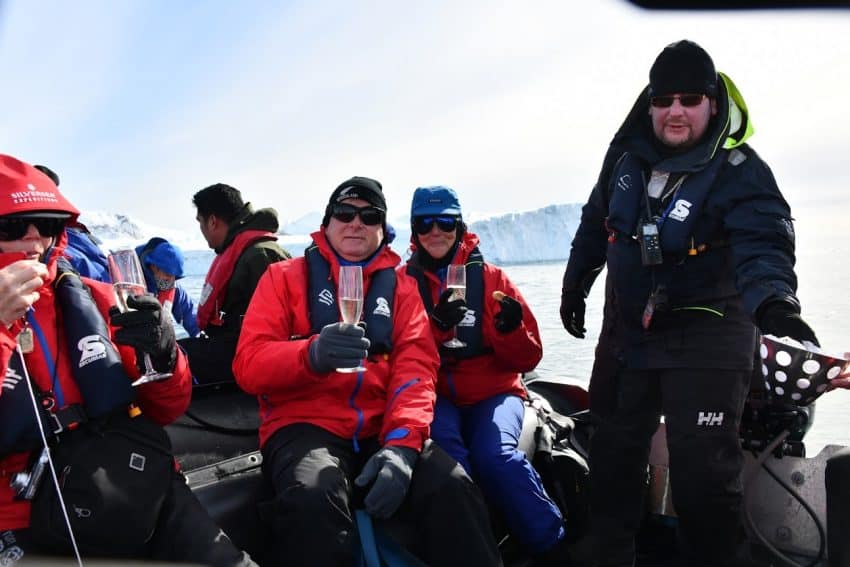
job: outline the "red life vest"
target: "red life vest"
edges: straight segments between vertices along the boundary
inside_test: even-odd
[[[219,326],[223,323],[218,306],[223,305],[226,288],[236,264],[242,253],[247,247],[260,240],[275,239],[273,232],[262,230],[247,230],[238,234],[227,248],[214,259],[207,274],[201,294],[197,315],[197,320],[200,328],[205,329],[208,324]]]

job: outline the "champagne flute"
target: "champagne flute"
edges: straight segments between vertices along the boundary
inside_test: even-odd
[[[127,305],[127,298],[132,295],[148,295],[145,279],[140,262],[134,248],[111,251],[108,257],[108,266],[117,300],[117,304],[122,313],[133,309]],[[143,353],[143,358],[146,371],[142,376],[130,385],[135,386],[172,377],[171,372],[160,372],[154,369],[149,353]]]
[[[452,265],[447,265],[446,282],[446,286],[452,293],[449,300],[459,300],[465,298],[466,282],[466,272],[465,265]],[[454,336],[449,340],[442,343],[446,348],[461,348],[468,345],[457,338],[457,325],[454,328]]]
[[[357,265],[340,266],[337,296],[343,325],[356,325],[361,318],[363,303],[363,290],[362,267]],[[337,368],[336,372],[348,373],[359,372],[367,370],[362,363],[355,367],[349,368]]]

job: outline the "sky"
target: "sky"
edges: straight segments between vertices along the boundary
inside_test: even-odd
[[[373,177],[383,182],[391,217],[406,213],[415,186],[442,184],[456,188],[468,216],[536,209],[551,204],[582,202],[588,197],[608,142],[646,82],[651,62],[666,44],[684,38],[695,40],[712,53],[717,69],[731,75],[746,99],[757,132],[750,143],[770,165],[795,213],[816,230],[843,221],[850,175],[846,162],[850,141],[850,40],[850,10],[757,12],[647,12],[619,0],[555,1],[257,1],[83,0],[77,1],[5,0],[0,11],[0,64],[2,68],[0,151],[54,168],[62,178],[61,189],[81,210],[126,213],[152,225],[196,231],[192,194],[219,181],[238,187],[255,206],[277,208],[283,223],[323,208],[333,188],[354,174]]]

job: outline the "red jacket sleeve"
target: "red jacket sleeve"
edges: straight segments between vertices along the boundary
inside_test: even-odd
[[[192,389],[191,376],[186,356],[178,346],[176,363],[172,372],[173,376],[167,379],[148,383],[137,387],[137,401],[144,414],[157,423],[164,425],[172,422],[185,412],[190,402]],[[107,322],[113,342],[115,329],[109,323],[109,309],[116,304],[114,293],[111,285],[86,278],[82,278],[90,290],[99,310]],[[135,348],[115,343],[121,357],[124,370],[133,381],[140,376],[137,364]]]
[[[311,339],[306,314],[305,265],[303,257],[271,265],[260,279],[246,312],[232,368],[238,385],[248,393],[259,395],[304,388],[304,380],[322,381],[325,376],[312,371],[308,361],[308,349]],[[302,321],[301,312],[306,315]]]
[[[436,397],[435,388],[436,376],[439,365],[439,357],[430,328],[429,319],[424,308],[414,279],[398,271],[394,312],[393,349],[391,356],[391,377],[388,389],[387,404],[380,439],[384,445],[400,445],[420,450],[430,433],[430,424],[433,418],[433,408]]]
[[[485,290],[483,331],[486,343],[492,346],[495,357],[503,363],[506,370],[518,372],[527,372],[533,370],[542,358],[543,350],[537,322],[530,308],[517,288],[501,269],[491,264],[484,263],[484,284]],[[523,319],[519,327],[508,333],[500,333],[495,328],[495,318],[501,309],[500,303],[491,297],[494,291],[501,291],[521,304],[523,312]]]

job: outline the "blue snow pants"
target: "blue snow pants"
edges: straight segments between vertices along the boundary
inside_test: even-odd
[[[457,460],[479,485],[485,497],[503,516],[510,532],[529,551],[536,554],[549,550],[565,535],[563,519],[558,508],[545,492],[540,478],[526,456],[518,447],[525,408],[523,400],[516,395],[500,394],[470,406],[457,406],[442,396],[437,397],[434,419],[431,426],[431,438],[445,451]]]

